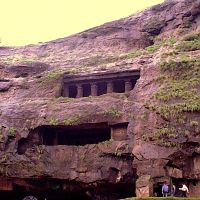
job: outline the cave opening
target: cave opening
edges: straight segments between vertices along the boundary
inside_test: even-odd
[[[116,93],[122,93],[131,91],[134,87],[137,81],[140,77],[140,71],[138,70],[134,70],[130,71],[109,73],[102,74],[96,73],[88,75],[82,75],[84,76],[78,75],[72,76],[68,74],[64,74],[63,79],[60,95],[64,97],[75,98],[79,98],[91,96],[100,96],[104,94],[115,92]]]
[[[58,179],[54,179],[42,178],[40,179],[30,179],[16,180],[12,180],[12,190],[7,190],[0,188],[0,196],[2,199],[17,200],[23,200],[29,196],[33,196],[38,200],[46,200],[44,199],[53,200],[94,200],[98,199],[105,200],[113,200],[132,197],[135,196],[135,182],[124,183],[126,182],[118,183],[111,183],[105,182],[90,184],[80,182]]]
[[[141,77],[139,76],[134,79],[131,79],[132,89],[134,88],[137,82],[137,80]]]
[[[76,98],[77,94],[77,86],[75,85],[70,85],[69,88],[69,98]]]
[[[113,82],[113,92],[120,93],[124,93],[125,91],[125,84],[124,80],[117,80]]]
[[[87,97],[91,95],[91,88],[90,84],[84,84],[82,85],[83,89],[83,97]]]
[[[153,195],[157,197],[163,197],[162,190],[162,186],[164,182],[167,182],[167,184],[169,187],[169,191],[168,196],[172,195],[173,187],[173,185],[176,187],[174,196],[177,197],[182,197],[182,191],[178,188],[182,188],[182,184],[186,184],[190,191],[190,187],[195,187],[198,182],[198,181],[194,179],[180,178],[170,177],[168,178],[170,179],[166,180],[155,181],[153,185]]]
[[[20,139],[18,142],[18,146],[17,151],[19,155],[21,155],[25,153],[29,145],[28,139],[24,138]]]
[[[111,139],[118,141],[125,140],[127,137],[127,128],[128,124],[127,122],[111,125],[106,122],[100,123],[90,123],[71,126],[72,125],[43,125],[31,130],[27,137],[28,138],[21,138],[18,142],[17,149],[17,153],[20,155],[24,154],[28,148],[39,145],[54,146],[59,145],[78,146],[82,146],[92,144],[96,144],[107,141]]]
[[[106,141],[111,139],[111,130],[107,125],[107,127],[103,125],[101,128],[101,126],[97,127],[93,126],[94,127],[78,127],[80,126],[75,127],[65,126],[43,126],[38,129],[38,132],[42,140],[42,144],[45,145],[49,146],[60,145],[69,145],[82,146],[88,144],[96,144],[101,142]]]
[[[105,82],[101,82],[97,84],[97,88],[98,88],[97,92],[97,96],[99,96],[107,93],[107,83]]]

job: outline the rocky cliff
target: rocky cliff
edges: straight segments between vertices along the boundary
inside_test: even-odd
[[[117,199],[137,195],[137,196],[160,195],[160,185],[164,181],[172,182],[178,186],[184,182],[189,186],[191,196],[199,196],[200,180],[200,84],[200,0],[166,0],[163,4],[157,5],[135,15],[99,26],[72,36],[45,43],[20,47],[0,47],[0,191],[3,196],[5,191],[17,192],[22,190],[24,195],[33,191],[41,195],[50,190],[57,194],[64,194],[77,199]],[[131,91],[124,93],[108,93],[103,95],[78,98],[72,98],[62,97],[63,78],[65,74],[72,77],[85,77],[97,74],[101,76],[103,81],[105,74],[114,73],[136,71],[140,72],[140,77]],[[111,128],[111,135],[115,134],[115,128],[122,124],[127,124],[120,133],[126,130],[126,135],[117,139],[113,136],[110,140],[93,144],[89,143],[84,145],[53,145],[42,142],[40,137],[45,134],[52,135],[55,131],[64,132],[71,130],[78,133],[77,137],[81,137],[81,131],[90,127],[104,131]]]

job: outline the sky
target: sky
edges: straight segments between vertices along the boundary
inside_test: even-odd
[[[0,39],[1,45],[15,45],[17,46],[29,44],[35,44],[39,42],[44,42],[68,36],[102,24],[111,21],[126,17],[136,12],[156,4],[163,2],[165,0],[0,0]]]

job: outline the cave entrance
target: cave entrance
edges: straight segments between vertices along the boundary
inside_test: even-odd
[[[66,145],[83,146],[87,144],[97,144],[101,142],[110,140],[111,138],[111,132],[112,128],[107,125],[109,124],[105,123],[100,123],[96,124],[85,124],[74,126],[68,126],[60,125],[56,126],[50,125],[45,125],[38,127],[32,131],[30,133],[27,138],[23,138],[18,141],[18,148],[17,150],[18,154],[22,154],[26,151],[29,146],[34,145],[43,145],[51,146],[60,145]]]
[[[107,93],[107,83],[105,82],[99,82],[97,85],[98,90],[97,91],[97,96],[99,96]]]
[[[126,182],[120,183],[100,183],[90,184],[72,181],[67,180],[53,179],[44,178],[40,179],[15,179],[9,181],[12,183],[12,190],[7,190],[0,187],[0,195],[1,199],[18,200],[22,200],[28,196],[34,196],[38,200],[46,200],[44,199],[51,200],[94,200],[98,199],[105,200],[113,200],[131,197],[135,196],[135,182],[124,183]]]
[[[117,80],[113,82],[113,92],[120,93],[124,93],[125,91],[125,84],[124,80]]]
[[[69,98],[76,98],[77,94],[77,86],[75,85],[70,85],[69,88]]]
[[[167,184],[169,187],[169,192],[168,196],[170,196],[172,192],[172,189],[173,185],[174,185],[176,189],[175,191],[175,195],[173,196],[177,197],[181,197],[182,195],[182,191],[178,189],[181,188],[182,188],[182,184],[186,184],[188,187],[190,191],[189,185],[190,186],[195,186],[197,183],[197,181],[192,179],[179,178],[169,177],[169,178],[161,180],[157,180],[154,182],[153,189],[154,196],[160,197],[164,196],[162,194],[162,186],[164,182],[167,182]]]
[[[39,135],[42,140],[42,144],[45,145],[51,146],[58,145],[69,145],[82,146],[88,144],[96,144],[111,139],[111,129],[103,123],[100,127],[100,123],[99,126],[93,126],[89,127],[89,124],[87,127],[83,126],[72,127],[68,126],[41,126],[38,130]]]
[[[153,185],[153,192],[154,196],[159,197],[163,197],[162,192],[162,187],[163,183],[161,182],[159,182]]]
[[[192,191],[190,191],[190,186],[195,186],[197,182],[198,181],[193,179],[177,178],[171,178],[172,182],[176,187],[176,191],[175,196],[177,197],[181,197],[182,195],[182,191],[178,189],[181,188],[182,188],[182,184],[185,184],[189,189],[190,193],[194,192]]]
[[[97,144],[105,141],[109,141],[111,139],[118,141],[125,140],[127,137],[127,129],[128,123],[126,122],[112,125],[108,125],[108,123],[105,122],[101,123],[94,123],[82,124],[73,126],[67,125],[43,125],[36,128],[30,132],[27,138],[21,138],[18,142],[17,152],[21,155],[25,153],[28,148],[34,145],[44,145],[51,146],[62,145],[83,146],[87,144]]]
[[[83,97],[87,97],[91,95],[91,88],[90,84],[84,84],[82,85],[83,89]]]

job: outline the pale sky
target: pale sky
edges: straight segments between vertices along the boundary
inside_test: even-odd
[[[138,11],[162,2],[165,0],[0,0],[0,33],[1,45],[16,45],[35,44],[39,42],[43,42],[68,36],[102,24],[107,22],[126,17]]]

